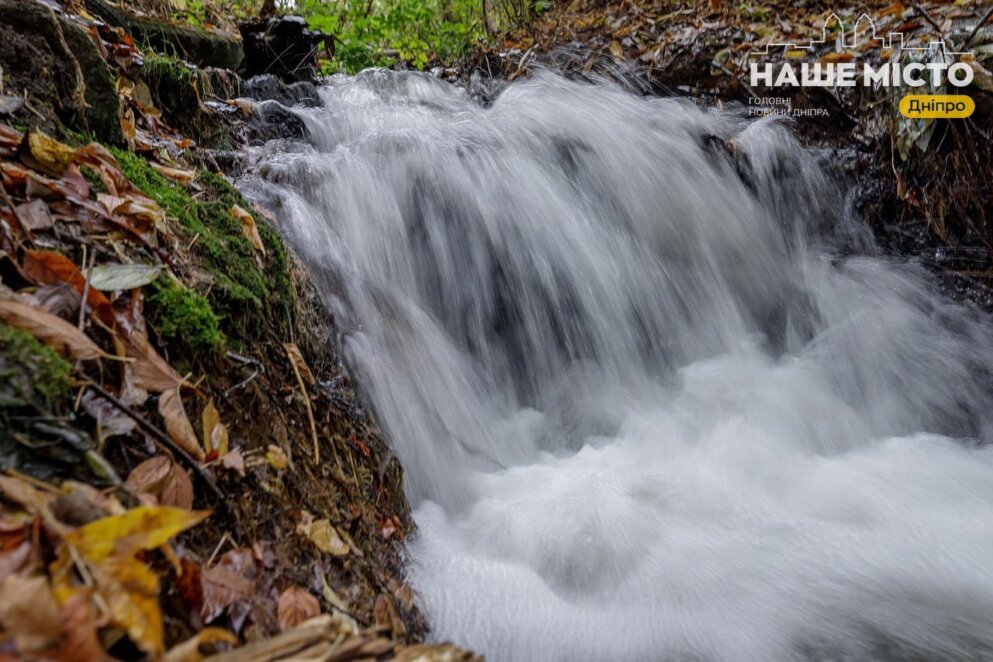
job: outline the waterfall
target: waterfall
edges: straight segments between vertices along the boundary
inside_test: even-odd
[[[426,75],[375,70],[330,80],[322,89],[323,107],[301,111],[311,140],[272,142],[256,150],[240,187],[276,210],[282,231],[304,260],[337,320],[347,355],[404,467],[418,532],[409,545],[409,576],[437,639],[452,639],[497,661],[614,660],[973,659],[993,656],[993,333],[988,316],[942,297],[919,266],[883,256],[846,207],[844,193],[777,120],[700,109],[688,101],[638,97],[614,85],[571,82],[547,72],[509,85],[490,104]]]

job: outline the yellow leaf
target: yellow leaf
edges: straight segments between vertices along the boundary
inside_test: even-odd
[[[182,402],[179,387],[161,393],[158,409],[165,422],[165,426],[170,438],[185,451],[201,462],[205,459],[205,454],[201,447],[196,434],[189,420]]]
[[[240,221],[244,235],[251,243],[256,250],[265,255],[265,249],[255,223],[253,216],[238,205],[233,205],[230,211],[233,216]]]
[[[204,410],[202,417],[202,423],[204,439],[204,448],[206,452],[216,451],[218,456],[225,455],[229,449],[229,445],[228,432],[226,426],[221,422],[219,414],[214,404],[213,400],[210,400]]]
[[[171,507],[140,506],[118,515],[98,519],[68,534],[64,540],[76,548],[85,559],[98,563],[112,555],[131,555],[140,550],[149,550],[159,547],[181,532],[194,526],[210,515],[209,511],[192,511]]]
[[[92,567],[93,578],[110,609],[112,621],[126,630],[130,639],[145,652],[157,656],[164,650],[164,637],[163,620],[159,604],[159,583],[157,575],[143,563],[130,556],[113,556]]]
[[[170,167],[149,161],[149,165],[160,174],[175,181],[185,184],[189,184],[195,177],[195,171],[191,170],[186,170]]]
[[[338,532],[330,523],[328,519],[321,519],[309,523],[301,524],[297,530],[307,536],[319,550],[338,556],[343,556],[349,553],[349,547],[344,541]]]
[[[22,145],[21,155],[24,162],[29,166],[55,176],[60,176],[74,160],[76,155],[76,149],[57,141],[42,133],[36,132],[27,135]]]
[[[277,470],[284,470],[288,465],[288,459],[284,451],[279,446],[273,445],[269,445],[266,454],[266,459],[273,468]]]

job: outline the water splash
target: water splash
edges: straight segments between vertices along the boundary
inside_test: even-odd
[[[488,108],[428,76],[372,71],[325,86],[323,108],[304,111],[313,144],[271,143],[261,150],[243,188],[279,208],[284,232],[314,273],[345,332],[347,351],[404,466],[420,532],[410,547],[410,576],[437,636],[474,647],[492,660],[553,660],[973,658],[993,655],[993,421],[991,320],[941,297],[918,268],[873,255],[872,242],[844,212],[843,199],[806,152],[777,123],[703,111],[684,101],[638,98],[612,86],[576,84],[548,74],[508,86]]]

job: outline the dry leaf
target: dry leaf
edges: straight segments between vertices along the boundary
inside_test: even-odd
[[[207,453],[216,452],[217,455],[225,455],[228,451],[229,445],[228,432],[226,426],[221,422],[219,414],[212,399],[204,409],[202,416],[202,424],[204,439],[204,448]]]
[[[86,289],[86,279],[73,262],[61,254],[49,251],[26,250],[23,263],[21,268],[25,276],[40,285],[47,284],[61,284],[66,283],[73,287],[81,296]],[[108,326],[113,325],[114,320],[110,301],[99,291],[91,287],[88,291],[87,302],[93,309],[94,313]]]
[[[238,449],[234,449],[223,455],[219,459],[220,466],[236,473],[241,477],[245,477],[245,464],[244,459],[241,453]]]
[[[162,271],[162,267],[157,265],[133,264],[111,264],[98,265],[92,269],[89,275],[91,287],[101,291],[107,291],[128,290],[142,287],[154,281]]]
[[[158,600],[159,584],[157,575],[142,562],[133,557],[114,555],[89,569],[101,595],[110,608],[112,622],[125,629],[130,639],[145,652],[157,657],[164,651],[164,635],[163,620]]]
[[[61,613],[65,638],[58,654],[59,662],[103,662],[111,659],[103,649],[98,636],[98,613],[92,599],[93,590],[85,588],[74,591],[62,604]]]
[[[99,563],[111,555],[129,555],[141,550],[149,550],[162,546],[174,536],[204,520],[210,513],[206,511],[193,512],[171,507],[139,506],[121,514],[103,518],[87,524],[65,536],[66,543],[73,545],[82,556],[91,562]]]
[[[254,219],[251,214],[238,205],[233,205],[230,212],[241,224],[244,235],[251,243],[253,247],[263,255],[266,254],[264,245],[258,232]]]
[[[284,347],[290,360],[299,372],[301,377],[307,386],[313,386],[316,382],[312,373],[306,363],[298,346],[294,343],[285,343]]]
[[[26,135],[21,145],[21,158],[26,165],[54,176],[59,176],[72,164],[76,156],[76,150],[69,146],[55,140],[40,132],[34,132]]]
[[[186,472],[168,457],[163,455],[150,458],[136,466],[127,479],[126,483],[134,492],[153,495],[160,505],[191,509],[193,502],[193,487],[190,479]]]
[[[297,531],[311,540],[317,548],[324,552],[339,556],[343,556],[349,553],[349,547],[342,538],[338,531],[330,524],[329,520],[324,519],[308,522],[309,515],[304,517],[304,521],[297,527]]]
[[[149,165],[160,174],[168,178],[183,184],[188,184],[195,178],[195,171],[169,167],[149,161]]]
[[[20,205],[16,207],[17,216],[28,230],[35,231],[46,230],[52,228],[54,224],[47,203],[40,199],[36,199]]]
[[[164,420],[166,429],[171,439],[185,451],[199,461],[203,461],[206,456],[198,441],[197,436],[187,415],[180,396],[180,389],[177,387],[164,392],[160,395],[158,409],[160,414]]]
[[[229,607],[239,602],[250,599],[254,594],[257,569],[251,548],[239,548],[225,553],[221,558],[217,565],[202,571],[201,578],[203,593],[203,605],[200,613],[206,623],[219,617]]]
[[[34,307],[11,298],[0,298],[0,320],[11,326],[26,331],[62,355],[76,359],[93,360],[105,355],[95,343],[75,326],[41,308]]]
[[[318,599],[305,589],[299,586],[291,586],[283,592],[278,601],[277,615],[281,631],[285,631],[298,625],[321,613]]]
[[[288,460],[285,453],[281,447],[274,445],[269,445],[266,454],[266,459],[272,468],[279,470],[285,469],[288,465]]]
[[[47,578],[43,576],[25,577],[10,575],[0,585],[0,594],[3,598],[0,602],[0,626],[13,637],[15,645],[20,652],[25,654],[50,648],[59,641],[62,631],[62,625],[59,608]]]

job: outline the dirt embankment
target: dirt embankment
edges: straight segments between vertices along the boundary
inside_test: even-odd
[[[272,137],[303,134],[303,125],[279,103],[315,103],[317,94],[310,83],[287,84],[271,77],[246,82],[226,68],[238,38],[171,25],[100,1],[84,17],[36,0],[0,0],[0,172],[0,516],[0,656],[4,659],[201,659],[205,653],[235,648],[237,659],[472,659],[452,646],[416,646],[426,630],[401,569],[402,543],[413,527],[402,487],[403,472],[353,388],[334,343],[333,325],[268,213],[247,203],[216,170],[232,149]]]
[[[888,253],[916,256],[936,272],[947,292],[993,310],[993,208],[988,187],[993,174],[993,8],[988,1],[942,2],[894,2],[883,0],[856,3],[683,1],[641,0],[575,0],[558,4],[527,26],[503,35],[501,44],[481,49],[464,64],[463,75],[494,75],[512,80],[544,65],[580,78],[609,78],[643,94],[688,96],[705,105],[717,105],[752,114],[769,111],[789,117],[803,142],[831,151],[830,168],[855,192],[853,203]],[[942,50],[919,51],[940,40],[949,51],[968,53],[948,57],[970,64],[975,74],[971,85],[956,89],[944,81],[919,88],[853,87],[791,87],[748,84],[750,62],[769,63],[778,71],[781,65],[867,63],[877,67],[886,62],[938,62]],[[975,99],[976,111],[969,119],[907,120],[896,107],[906,92],[963,93]],[[812,47],[787,49],[777,43]]]

